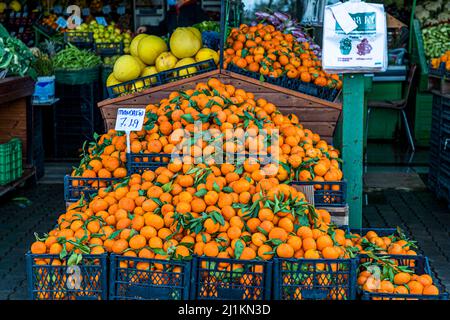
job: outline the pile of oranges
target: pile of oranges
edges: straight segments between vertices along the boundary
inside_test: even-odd
[[[338,74],[328,74],[323,71],[321,65],[321,61],[310,48],[309,42],[298,42],[291,33],[283,33],[270,24],[258,24],[254,26],[250,26],[243,24],[238,27],[232,29],[230,34],[226,41],[226,48],[224,54],[224,66],[226,69],[229,64],[233,64],[240,68],[274,78],[278,78],[284,76],[291,79],[298,79],[306,83],[313,83],[318,86],[339,89],[343,86]]]
[[[431,64],[432,68],[437,69],[439,69],[442,62],[443,63],[445,64],[445,69],[446,71],[450,71],[450,50],[447,50],[442,56],[438,58],[434,58],[431,60]]]
[[[427,274],[417,275],[410,266],[399,266],[397,260],[380,257],[372,260],[360,266],[361,271],[358,276],[357,283],[364,291],[371,293],[410,295],[439,295],[439,289],[433,284],[433,280],[431,276]],[[375,294],[372,298],[376,300],[387,299]]]
[[[165,167],[132,175],[112,188],[100,185],[99,194],[91,201],[74,204],[58,219],[58,227],[50,232],[48,238],[33,244],[32,253],[57,253],[63,251],[79,253],[88,248],[90,253],[97,254],[108,252],[133,256],[164,258],[189,256],[193,254],[215,257],[233,257],[243,259],[259,258],[268,260],[275,256],[286,258],[335,258],[348,256],[344,247],[352,243],[345,239],[345,231],[331,227],[330,214],[324,210],[315,209],[307,203],[304,195],[284,182],[291,178],[299,168],[300,180],[326,179],[337,180],[342,178],[337,151],[318,136],[300,125],[296,116],[283,116],[274,105],[263,99],[255,99],[252,94],[222,83],[216,79],[198,84],[195,90],[172,93],[158,105],[148,105],[144,130],[131,134],[131,152],[136,153],[169,153],[178,147],[191,154],[172,161]],[[124,167],[126,144],[125,136],[110,130],[91,144],[81,167],[84,177],[123,177],[126,173]],[[235,163],[216,164],[214,159],[204,156],[214,152],[206,138],[198,139],[188,146],[182,141],[183,134],[194,132],[194,124],[197,120],[202,122],[202,129],[215,138],[230,129],[234,129],[232,136],[223,138],[223,151],[240,153],[251,150],[251,146],[258,145],[258,155],[278,152],[281,165],[263,164],[251,158]],[[270,144],[266,150],[257,136],[261,129],[269,132],[279,128],[278,144]],[[202,155],[202,163],[193,164]],[[243,144],[239,144],[238,138],[243,138]]]
[[[90,200],[83,199],[69,206],[66,212],[58,218],[57,226],[42,238],[38,238],[31,246],[31,253],[60,255],[60,259],[36,259],[37,264],[58,266],[67,263],[64,258],[70,255],[69,261],[77,261],[83,253],[95,255],[110,253],[131,257],[162,260],[188,259],[193,256],[245,260],[271,260],[276,257],[290,259],[348,259],[360,252],[375,251],[396,253],[399,245],[408,254],[413,254],[412,244],[401,237],[379,237],[374,231],[362,236],[352,235],[332,224],[330,213],[323,209],[317,209],[308,203],[303,193],[285,182],[297,175],[304,181],[335,181],[343,178],[339,166],[338,151],[300,124],[296,116],[283,116],[274,105],[263,99],[255,99],[252,94],[222,83],[216,79],[211,79],[206,83],[199,83],[194,90],[172,93],[158,105],[148,105],[144,129],[131,134],[131,152],[135,154],[162,154],[179,150],[185,155],[180,158],[173,158],[164,166],[128,176],[124,165],[126,158],[126,139],[122,133],[111,130],[91,143],[79,169],[85,178],[116,177],[122,179],[111,186],[99,184],[98,194]],[[251,157],[240,161],[219,163],[211,155],[218,150],[211,147],[211,139],[222,140],[223,151],[233,153],[252,152],[252,146],[258,145],[258,156],[279,153],[278,162],[264,163]],[[257,135],[263,130],[270,132],[279,129],[276,141],[264,149]],[[135,267],[139,270],[154,270],[155,264],[142,261],[132,265],[125,261],[120,261],[121,268]],[[195,131],[194,121],[200,121],[204,133],[199,139],[183,138]],[[230,263],[220,263],[217,269],[227,271],[235,267]],[[341,289],[332,297],[345,297]],[[306,280],[288,278],[288,283]],[[331,280],[323,278],[321,283],[326,286]],[[223,133],[234,128],[232,136]],[[332,272],[339,264],[331,264]]]
[[[166,99],[161,100],[159,105],[150,104],[146,108],[147,114],[143,131],[131,133],[131,154],[168,154],[175,152],[191,155],[183,158],[183,163],[192,163],[202,157],[205,163],[212,164],[217,151],[211,143],[221,138],[224,153],[248,153],[263,156],[278,154],[276,159],[280,164],[277,170],[277,178],[281,182],[292,180],[325,182],[343,180],[339,162],[339,152],[316,134],[302,126],[295,115],[282,115],[274,104],[262,99],[256,99],[253,94],[222,83],[213,77],[206,83],[199,83],[195,89],[184,92],[174,92]],[[87,178],[122,178],[126,176],[126,136],[122,133],[112,130],[100,136],[91,144],[79,167],[72,175]],[[269,134],[276,129],[280,132],[275,144],[269,145],[258,137],[264,129]],[[201,121],[202,138],[192,142],[196,121]],[[259,169],[252,173],[252,179],[260,180],[264,173]],[[104,182],[96,182],[98,187],[104,187]],[[226,134],[232,129],[231,135]]]
[[[386,236],[380,236],[374,231],[369,231],[363,236],[356,234],[351,234],[351,238],[354,247],[358,248],[358,251],[363,254],[367,252],[372,252],[383,255],[389,254],[390,255],[417,255],[417,252],[413,249],[418,249],[415,241],[410,240],[405,236],[401,230],[397,230],[397,234]]]

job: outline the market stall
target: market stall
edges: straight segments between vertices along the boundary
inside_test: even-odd
[[[362,229],[363,161],[366,108],[372,99],[400,100],[403,96],[402,87],[409,74],[403,50],[391,51],[405,45],[403,29],[410,25],[399,12],[386,16],[383,6],[354,1],[331,6],[325,1],[270,2],[272,10],[265,10],[266,2],[234,1],[193,1],[209,20],[174,27],[168,22],[182,7],[171,7],[164,1],[134,1],[125,5],[118,1],[81,1],[75,5],[61,1],[45,8],[35,41],[42,41],[29,57],[30,77],[0,79],[0,105],[5,135],[21,137],[26,163],[33,164],[35,111],[51,114],[53,157],[77,159],[71,174],[64,177],[64,200],[67,208],[58,218],[54,228],[41,236],[36,234],[26,258],[29,298],[35,300],[313,300],[448,299],[448,295],[432,273],[419,245],[405,231],[393,225],[391,229]],[[445,51],[430,61],[434,75],[427,83],[433,90],[436,114],[444,115],[448,87]],[[442,171],[433,177],[439,189],[445,191],[445,157],[439,157]],[[385,121],[384,133],[388,132],[389,115],[372,114],[368,128]],[[375,271],[384,269],[382,286],[373,286]],[[19,67],[2,57],[1,65],[8,65],[7,73]],[[145,26],[146,33],[137,35],[135,29]],[[386,30],[386,18],[392,28]],[[392,33],[388,49],[388,31]]]

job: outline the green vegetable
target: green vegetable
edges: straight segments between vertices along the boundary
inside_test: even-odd
[[[221,32],[220,31],[220,25],[218,22],[212,21],[203,21],[203,22],[193,25],[193,27],[197,28],[200,32],[209,31]]]
[[[24,76],[29,74],[33,74],[33,70],[29,67],[34,60],[34,57],[29,48],[18,39],[10,36],[7,30],[0,23],[0,70],[8,70],[7,75],[12,76],[16,75],[20,76]]]
[[[431,27],[423,29],[422,33],[424,41],[424,45],[425,55],[429,58],[435,58],[439,57],[443,54],[448,50],[450,50],[450,39],[449,41],[450,33],[450,24],[442,24],[440,25]]]
[[[54,56],[52,60],[55,69],[69,70],[74,71],[93,68],[100,65],[102,62],[101,58],[91,51],[87,50],[81,50],[74,46],[70,44],[68,44],[67,48],[61,51]]]

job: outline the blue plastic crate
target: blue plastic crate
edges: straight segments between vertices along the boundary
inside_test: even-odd
[[[90,178],[74,177],[67,175],[64,178],[64,197],[66,202],[75,202],[79,200],[83,197],[87,199],[92,196],[97,194],[100,188],[109,187],[120,181],[122,179],[112,178]]]
[[[357,258],[351,259],[275,259],[274,266],[274,277],[273,298],[276,300],[354,300],[356,296],[356,288]]]
[[[193,282],[191,286],[191,294],[190,296],[192,300],[266,300],[270,299],[271,290],[272,262],[259,260],[243,260],[201,257],[194,258],[193,277]]]
[[[202,34],[203,47],[206,47],[216,51],[219,50],[220,46],[220,33],[215,31],[203,31]]]
[[[110,98],[114,98],[121,95],[138,92],[147,89],[165,84],[209,72],[217,69],[217,66],[211,58],[210,60],[200,62],[160,72],[150,76],[143,77],[130,81],[108,87],[108,93]]]
[[[445,289],[441,284],[439,280],[434,277],[432,273],[429,265],[428,258],[423,256],[396,255],[394,256],[386,256],[391,258],[397,262],[399,266],[409,266],[413,269],[415,273],[419,275],[426,274],[430,275],[433,279],[433,284],[439,289],[440,295],[412,295],[396,294],[382,293],[368,292],[358,288],[358,292],[362,300],[402,300],[406,299],[417,300],[448,300],[448,294]],[[360,262],[367,261],[368,257],[361,254],[360,258]]]
[[[347,203],[347,183],[344,179],[344,181],[330,182],[320,182],[310,181],[306,182],[298,181],[292,181],[290,185],[309,186],[314,185],[314,202],[316,207],[345,207]]]
[[[445,63],[442,63],[438,66],[440,67],[436,69],[431,66],[431,63],[429,63],[428,67],[428,71],[429,75],[433,75],[439,77],[443,77],[445,74]]]
[[[129,153],[127,156],[127,169],[129,174],[140,173],[146,170],[155,170],[160,167],[168,165],[172,158],[172,154],[162,153],[155,154],[155,153],[144,154]],[[243,154],[233,153],[233,159],[237,161],[242,162],[246,159],[250,158],[254,158],[266,161],[270,161],[270,155],[266,156],[262,155]]]
[[[171,158],[171,154],[167,154],[163,153],[157,154],[152,153],[150,154],[145,154],[127,153],[127,169],[129,174],[141,173],[148,170],[155,170],[160,167],[167,166],[169,163]]]
[[[114,255],[110,255],[110,266],[109,297],[112,300],[188,300],[189,298],[191,277],[192,261],[162,260],[137,258]]]
[[[229,71],[247,76],[261,81],[279,86],[313,96],[329,101],[335,101],[341,91],[339,90],[326,87],[322,87],[318,86],[313,83],[309,83],[303,82],[297,79],[291,79],[285,76],[280,77],[276,78],[265,76],[261,74],[256,72],[252,72],[241,68],[231,63],[226,67]]]
[[[26,258],[27,277],[29,298],[32,300],[107,300],[108,296],[107,285],[107,255],[83,255],[80,263],[75,266],[67,266],[67,258],[61,260],[59,255],[53,255],[47,254],[39,255],[27,253]],[[62,261],[62,265],[53,265],[57,261]]]

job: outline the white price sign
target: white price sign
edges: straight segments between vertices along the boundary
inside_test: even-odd
[[[115,130],[118,131],[125,131],[127,139],[127,148],[128,152],[131,152],[130,143],[130,132],[134,131],[138,131],[142,130],[143,125],[145,116],[145,109],[129,108],[122,108],[118,110],[116,119],[116,123]]]
[[[138,131],[142,130],[143,125],[145,116],[145,109],[129,108],[120,108],[117,114],[115,130],[118,131],[124,131],[129,132],[134,131]]]

